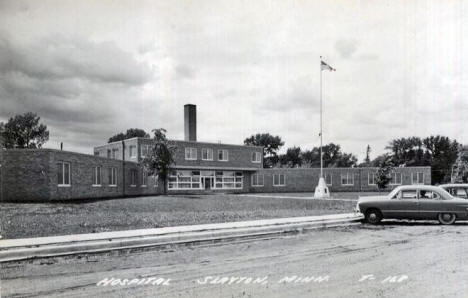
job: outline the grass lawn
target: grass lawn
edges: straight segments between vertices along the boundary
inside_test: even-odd
[[[289,199],[265,197],[245,197],[234,195],[216,195],[158,196],[105,200],[91,202],[55,203],[0,203],[0,234],[4,239],[33,237],[124,230],[210,223],[217,223],[261,219],[315,215],[352,212],[355,201]],[[339,197],[347,197],[358,198],[355,193],[345,193]]]

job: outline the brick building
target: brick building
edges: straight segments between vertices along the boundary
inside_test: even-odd
[[[95,147],[93,155],[50,149],[24,149],[0,150],[0,201],[61,200],[161,194],[164,189],[158,178],[147,174],[141,163],[152,144],[152,140],[145,138],[132,138]],[[196,106],[187,104],[184,108],[185,124],[185,140],[170,140],[176,147],[175,164],[171,166],[168,182],[168,193],[244,192],[292,192],[313,191],[318,182],[320,169],[314,168],[281,168],[263,169],[263,147],[214,143],[198,142],[196,135]],[[338,191],[377,191],[375,183],[376,168],[325,168],[323,174],[331,192]],[[403,184],[431,184],[431,167],[394,168],[390,188]]]

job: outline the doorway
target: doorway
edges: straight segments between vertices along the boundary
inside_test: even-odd
[[[204,189],[206,190],[208,190],[212,189],[213,183],[213,177],[204,177]]]

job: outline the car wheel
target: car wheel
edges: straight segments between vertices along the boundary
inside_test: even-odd
[[[366,222],[367,222],[371,224],[378,224],[382,219],[382,215],[380,211],[376,209],[371,209],[367,211],[366,212],[365,216]]]
[[[445,225],[449,225],[454,223],[456,220],[456,215],[451,213],[442,213],[438,214],[438,220],[441,224]]]

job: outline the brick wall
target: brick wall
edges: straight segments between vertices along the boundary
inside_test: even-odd
[[[158,182],[156,188],[153,177],[148,177],[146,187],[142,185],[143,169],[136,163],[110,159],[103,157],[50,149],[38,149],[36,150],[7,150],[2,152],[2,177],[1,184],[2,200],[8,201],[63,200],[74,199],[97,198],[143,195],[158,194],[162,192],[162,184]],[[58,166],[60,162],[70,163],[70,186],[58,186]],[[101,167],[101,186],[93,186],[93,172],[96,166]],[[116,178],[117,186],[111,186],[109,172],[111,168],[116,168],[117,172]],[[137,171],[137,180],[135,186],[131,186],[131,170]],[[123,170],[125,174],[125,194],[123,185],[124,181]]]
[[[49,153],[45,150],[28,150],[30,149],[18,150],[15,149],[11,150],[2,150],[1,175],[1,182],[2,200],[20,201],[47,200],[50,196],[49,181],[50,183],[49,168]]]
[[[320,168],[274,168],[270,169],[264,169],[256,172],[264,177],[264,187],[255,187],[250,183],[249,192],[313,192],[318,183],[320,172]],[[369,173],[375,173],[378,168],[324,168],[324,176],[331,175],[332,179],[332,184],[328,185],[330,192],[355,191],[378,191],[377,185],[368,185],[368,177]],[[394,172],[402,174],[402,184],[407,185],[412,184],[411,175],[416,172],[424,172],[424,184],[431,184],[431,176],[430,167],[407,167],[405,168],[395,168]],[[284,186],[273,186],[273,174],[284,174],[286,182]],[[354,177],[354,185],[341,185],[341,174],[348,174]],[[391,189],[399,185],[389,185],[387,189]]]
[[[224,168],[222,167],[256,168],[260,169],[263,168],[263,160],[260,163],[252,162],[252,152],[260,152],[263,159],[263,147],[246,146],[198,142],[178,141],[172,141],[177,147],[175,161],[176,159],[176,166],[192,166],[215,167]],[[189,148],[196,148],[197,152],[197,160],[185,160],[185,148]],[[202,148],[208,148],[213,149],[213,161],[202,160]],[[228,161],[218,161],[218,150],[222,150],[224,149],[228,151]]]
[[[225,167],[254,168],[263,168],[263,148],[261,147],[212,143],[171,140],[170,142],[175,145],[177,149],[175,158],[176,166],[218,167],[219,168]],[[125,140],[125,161],[141,162],[143,158],[141,155],[141,145],[152,145],[152,139],[142,138],[133,138]],[[99,154],[102,157],[107,157],[107,150],[118,149],[119,154],[117,158],[122,159],[122,142],[116,142],[97,147],[94,148],[94,152]],[[185,147],[197,148],[197,160],[185,160]],[[202,160],[202,148],[209,148],[213,150],[213,161]],[[228,161],[218,161],[218,150],[221,150],[224,149],[228,151]],[[261,162],[257,163],[251,161],[253,152],[260,152],[262,158]],[[136,146],[137,153],[137,157],[135,158],[130,157],[130,151],[128,147],[132,145]]]

